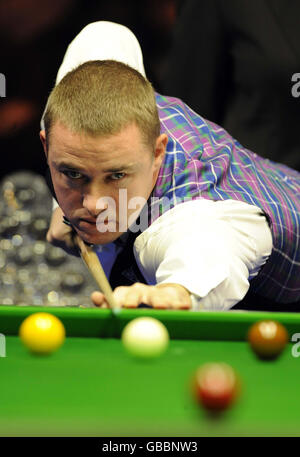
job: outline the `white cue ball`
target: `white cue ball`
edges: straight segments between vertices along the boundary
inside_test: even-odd
[[[149,359],[157,357],[164,353],[168,346],[169,340],[169,335],[165,326],[159,320],[149,317],[141,317],[133,320],[128,323],[123,330],[122,335],[122,342],[124,347],[130,354],[138,358]]]

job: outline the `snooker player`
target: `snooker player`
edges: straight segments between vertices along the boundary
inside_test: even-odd
[[[119,306],[136,307],[142,303],[158,308],[204,310],[229,309],[243,299],[249,289],[263,297],[284,304],[300,301],[300,173],[262,158],[244,148],[223,129],[199,116],[180,100],[156,94],[144,75],[141,52],[135,36],[124,26],[106,22],[97,22],[86,27],[70,45],[58,74],[57,85],[50,94],[44,116],[44,127],[40,134],[49,166],[54,190],[59,206],[54,211],[47,239],[72,253],[71,228],[62,222],[63,215],[83,240],[93,244],[114,289],[114,296]],[[103,294],[96,292],[91,296],[96,305],[103,306],[106,302]]]

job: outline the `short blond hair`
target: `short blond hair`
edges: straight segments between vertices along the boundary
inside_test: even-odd
[[[150,82],[137,71],[127,65],[120,62],[109,60],[93,61],[86,62],[67,74],[52,91],[49,97],[44,119],[47,142],[49,144],[51,129],[56,122],[60,122],[75,133],[83,133],[93,136],[111,135],[117,133],[131,123],[135,123],[140,130],[144,142],[153,147],[156,139],[160,133],[160,125],[154,91]]]

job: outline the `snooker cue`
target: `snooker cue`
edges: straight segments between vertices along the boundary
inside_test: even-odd
[[[93,251],[92,247],[85,244],[83,240],[76,234],[74,237],[74,240],[78,247],[82,258],[94,278],[99,286],[101,291],[105,296],[110,308],[113,310],[115,310],[119,308],[115,301],[111,287],[108,281],[97,254]]]

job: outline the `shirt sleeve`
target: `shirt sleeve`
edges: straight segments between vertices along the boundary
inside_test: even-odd
[[[266,219],[261,209],[253,205],[241,202],[230,200],[216,202],[203,199],[199,199],[179,204],[161,216],[135,240],[134,249],[135,258],[142,273],[149,284],[168,283],[177,283],[188,289],[191,294],[193,310],[224,310],[229,309],[242,299],[246,294],[249,288],[249,277],[255,276],[268,258],[272,250],[272,235]]]

